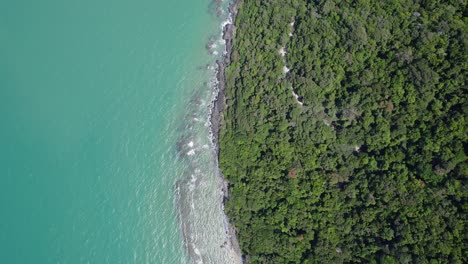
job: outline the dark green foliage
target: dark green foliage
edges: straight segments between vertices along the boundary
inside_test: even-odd
[[[466,13],[466,1],[410,1],[365,1],[246,0],[241,3],[236,23],[237,28],[231,64],[226,71],[226,107],[220,141],[220,167],[230,183],[231,198],[226,205],[227,213],[238,230],[241,247],[252,263],[467,263],[466,201],[467,195],[467,114],[466,87],[468,43]],[[277,51],[283,46],[287,48],[286,62],[291,71],[283,75],[284,58]],[[303,98],[304,105],[300,106],[292,94],[292,89]],[[287,36],[292,29],[293,37]]]

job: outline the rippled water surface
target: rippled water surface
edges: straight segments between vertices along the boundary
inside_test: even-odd
[[[196,251],[210,261],[222,258],[223,226],[217,177],[208,136],[207,115],[211,98],[210,81],[214,73],[214,56],[206,52],[206,43],[210,38],[218,43],[221,22],[226,14],[216,17],[216,6],[211,1],[113,0],[42,0],[0,1],[0,111],[2,124],[0,131],[0,263],[186,263],[190,252],[184,245],[184,235],[199,246]],[[211,228],[210,237],[199,228]],[[207,217],[212,220],[206,226],[200,225]],[[191,226],[191,230],[182,232],[181,226]],[[191,206],[201,213],[190,211]],[[216,49],[221,50],[222,42]]]

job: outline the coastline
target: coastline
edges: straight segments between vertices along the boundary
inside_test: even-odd
[[[235,21],[237,14],[239,3],[243,0],[233,0],[229,5],[228,9],[229,13],[229,21],[223,25],[222,32],[222,38],[225,43],[225,52],[221,59],[216,60],[217,69],[216,76],[216,84],[214,87],[214,94],[211,106],[209,119],[210,125],[211,140],[213,145],[217,174],[221,178],[220,191],[222,195],[221,200],[224,215],[227,240],[225,245],[232,254],[231,258],[236,262],[243,263],[243,257],[237,238],[237,231],[234,226],[232,226],[229,219],[224,210],[225,202],[229,197],[229,184],[222,173],[219,167],[219,136],[225,103],[225,70],[230,62],[234,36],[235,34]]]
[[[219,166],[219,134],[223,118],[222,116],[225,104],[224,92],[225,88],[225,68],[229,65],[233,39],[235,31],[234,23],[237,13],[237,7],[241,0],[213,0],[212,5],[213,14],[219,19],[218,30],[215,35],[209,37],[205,46],[206,50],[213,60],[198,67],[199,70],[209,74],[210,81],[199,85],[210,89],[206,90],[195,91],[187,103],[189,111],[184,115],[184,120],[191,121],[181,123],[179,138],[176,144],[177,159],[186,163],[185,168],[180,172],[181,177],[174,183],[174,202],[184,247],[186,251],[189,263],[215,263],[238,264],[243,263],[243,257],[237,239],[236,230],[230,223],[229,219],[224,210],[224,204],[228,197],[228,184],[221,172]]]
[[[214,146],[217,158],[218,160],[219,154],[219,147],[218,143],[222,114],[225,104],[225,98],[224,94],[225,86],[225,74],[224,76],[225,69],[230,62],[231,55],[234,36],[235,34],[235,26],[234,24],[237,13],[237,9],[238,5],[242,0],[234,0],[229,6],[229,15],[230,21],[229,21],[223,25],[222,34],[222,38],[225,42],[225,52],[221,59],[216,60],[217,67],[216,80],[214,95],[210,112],[210,126],[212,137],[213,146]]]

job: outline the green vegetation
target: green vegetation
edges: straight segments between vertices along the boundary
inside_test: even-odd
[[[220,166],[230,185],[230,199],[226,204],[226,210],[238,232],[239,244],[250,263],[467,263],[467,155],[467,115],[466,87],[468,43],[466,0],[430,0],[362,1],[246,0],[240,4],[236,24],[237,29],[230,64],[226,71],[226,106],[220,134]],[[293,89],[302,99],[303,105],[293,97]],[[285,46],[287,53],[284,58],[277,52]],[[285,64],[291,69],[287,74],[282,73]]]

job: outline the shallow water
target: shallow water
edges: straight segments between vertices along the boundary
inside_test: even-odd
[[[190,233],[185,235],[198,241],[198,251],[206,260],[217,261],[225,257],[226,252],[217,248],[223,240],[224,220],[219,202],[219,180],[216,175],[207,126],[215,57],[206,52],[206,40],[219,38],[221,22],[226,16],[216,17],[215,6],[209,0],[195,1],[124,0],[102,1],[17,0],[0,2],[0,112],[2,119],[0,134],[0,259],[2,263],[184,263],[189,261],[181,228],[184,223],[191,223]],[[188,149],[193,155],[177,151],[177,144],[187,144]],[[187,179],[192,174],[197,178],[191,194]],[[197,200],[180,199],[180,190]],[[197,210],[185,214],[194,202]],[[178,179],[187,184],[174,187]],[[218,52],[222,51],[222,43],[218,42]],[[192,138],[184,143],[186,137]]]

